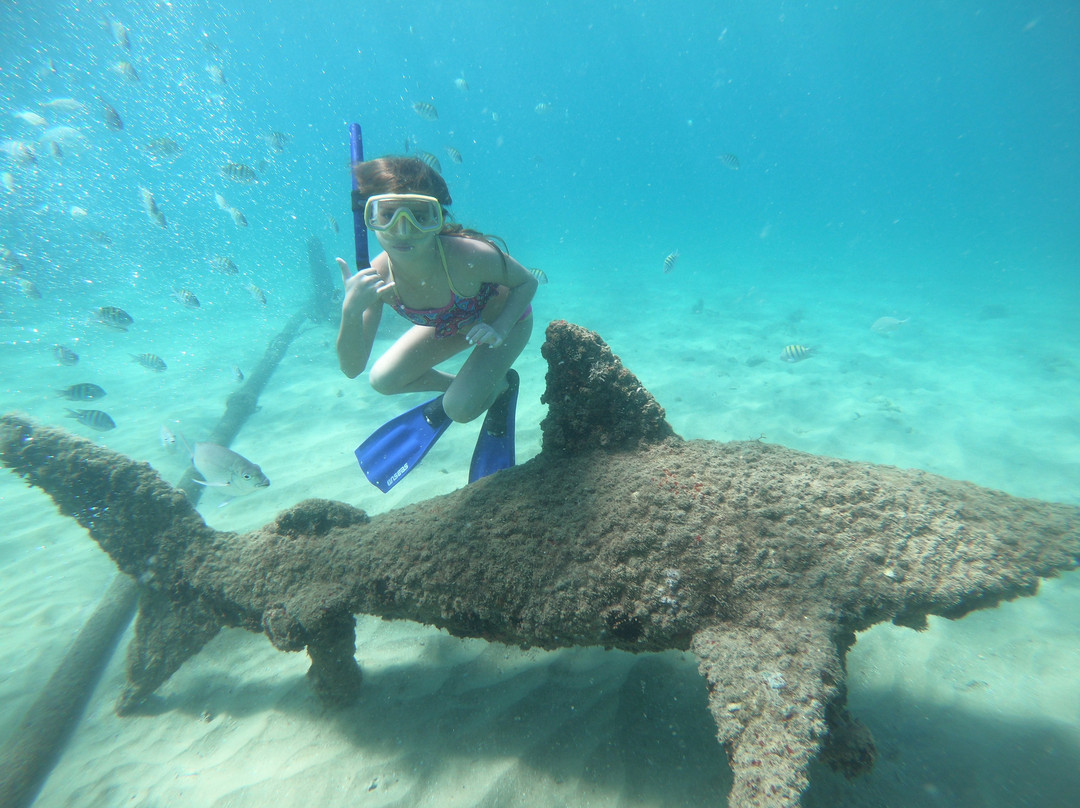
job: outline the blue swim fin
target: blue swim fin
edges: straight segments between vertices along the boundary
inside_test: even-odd
[[[495,401],[487,412],[475,447],[470,466],[469,482],[471,483],[498,471],[515,465],[515,415],[519,384],[519,377],[517,372],[512,369],[506,374],[509,386]]]
[[[400,481],[417,465],[452,422],[442,407],[441,395],[388,421],[371,434],[354,452],[367,479],[385,493]]]

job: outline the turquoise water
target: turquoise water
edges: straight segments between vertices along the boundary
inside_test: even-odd
[[[461,222],[504,237],[515,257],[549,275],[535,302],[538,326],[561,317],[597,330],[661,401],[680,435],[722,440],[759,437],[817,453],[928,469],[1027,496],[1080,503],[1080,329],[1080,9],[1067,2],[782,3],[636,3],[48,2],[0,3],[1,245],[7,249],[0,295],[0,404],[73,429],[179,477],[184,464],[157,445],[158,427],[178,421],[196,436],[212,427],[235,384],[233,365],[250,372],[269,340],[310,293],[306,240],[316,235],[329,256],[352,254],[347,125],[362,123],[367,157],[420,149],[439,158]],[[1080,692],[1075,680],[1078,586],[1074,573],[1034,600],[931,629],[927,636],[871,632],[851,656],[852,704],[884,748],[872,777],[847,785],[818,770],[807,804],[1062,806],[1080,787]],[[351,445],[407,402],[385,400],[337,372],[333,325],[312,325],[298,338],[238,443],[275,481],[267,494],[205,513],[219,527],[248,530],[304,496],[342,497],[373,511],[461,486],[474,432],[452,431],[395,499],[376,499],[351,464]],[[27,704],[112,573],[89,542],[6,477],[0,496],[18,529],[3,540],[8,631],[0,642],[13,663],[3,690],[10,704]],[[592,804],[688,805],[725,778],[717,748],[680,754],[646,729],[597,719],[592,731],[627,761],[642,744],[664,763],[645,778],[587,780]],[[588,669],[630,703],[631,680],[694,682],[692,662],[617,662],[556,655],[535,670]],[[538,452],[543,370],[540,327],[522,358],[519,460]],[[116,430],[98,434],[68,419],[54,389],[89,380],[104,385]],[[52,781],[43,804],[94,804],[132,781],[119,776],[87,792]],[[906,659],[939,659],[925,675],[957,681],[955,690],[905,689]],[[963,686],[997,674],[977,670],[981,653],[1011,670],[981,702]],[[101,328],[91,313],[102,305],[121,306],[136,319],[127,334]],[[528,805],[567,798],[533,761]],[[688,735],[710,737],[709,721],[669,705]],[[817,355],[792,366],[777,359],[785,344],[812,345]],[[221,176],[226,162],[252,166],[260,180],[249,185]],[[170,368],[158,376],[129,361],[144,351],[162,356]],[[148,220],[139,188],[151,191],[169,227]],[[889,336],[869,330],[882,315],[910,320]],[[78,366],[57,366],[54,343],[78,350]],[[200,309],[185,308],[173,295],[179,287],[198,295]],[[123,130],[107,128],[102,98],[121,115]],[[435,105],[436,121],[417,115],[416,102]],[[66,111],[46,102],[71,98],[85,107]],[[239,268],[229,276],[213,262],[224,255]],[[240,228],[215,194],[247,217]],[[665,274],[663,258],[677,249],[679,262]],[[180,152],[154,155],[164,137]],[[402,329],[384,318],[386,341]]]

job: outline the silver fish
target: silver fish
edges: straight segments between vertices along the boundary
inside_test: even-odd
[[[458,150],[452,146],[447,146],[446,151],[452,162],[459,164],[463,162],[462,156],[459,150]]]
[[[435,106],[429,102],[415,102],[412,106],[415,112],[422,118],[426,120],[433,121],[438,119],[438,112]]]
[[[663,261],[663,272],[666,274],[673,271],[678,261],[680,254],[678,248],[665,257]]]
[[[216,64],[208,64],[205,69],[212,81],[217,84],[223,86],[227,84],[226,76],[222,68]]]
[[[37,113],[30,111],[13,111],[13,116],[32,126],[44,128],[48,126],[46,119]]]
[[[99,97],[98,100],[101,105],[106,127],[114,131],[119,131],[124,129],[124,124],[122,119],[114,107],[102,98]]]
[[[73,385],[61,390],[56,391],[59,396],[68,400],[75,401],[88,401],[106,397],[106,391],[98,385],[90,383],[81,383]]]
[[[164,215],[157,205],[156,200],[152,192],[144,187],[140,187],[140,196],[145,212],[152,223],[164,229],[168,227],[166,219]]]
[[[32,299],[41,299],[42,295],[35,283],[29,279],[25,278],[18,278],[17,281],[20,291],[25,297]]]
[[[552,111],[552,105],[547,102],[538,102],[534,108],[535,112],[542,115],[547,114]]]
[[[464,76],[462,76],[455,79],[454,82],[455,87],[460,91],[465,92],[469,92],[469,85]]]
[[[232,450],[214,443],[197,442],[190,448],[181,433],[181,438],[188,449],[194,466],[204,479],[196,482],[204,486],[225,488],[231,496],[243,496],[270,485],[270,481],[258,466]]]
[[[167,365],[161,358],[155,354],[149,353],[144,353],[137,355],[132,355],[133,360],[145,368],[157,372],[163,372],[167,370]]]
[[[804,360],[810,357],[814,353],[814,349],[800,344],[794,344],[786,346],[781,352],[780,360],[790,363],[796,363]]]
[[[167,425],[162,425],[159,432],[159,440],[163,448],[170,453],[175,452],[177,443],[176,435],[172,431]]]
[[[127,50],[131,49],[130,37],[126,28],[121,22],[113,20],[109,24],[116,44]]]
[[[261,305],[265,306],[267,303],[267,299],[265,293],[258,286],[253,283],[248,283],[247,288],[253,299]]]
[[[236,226],[241,227],[248,227],[248,222],[243,212],[236,208],[229,208],[228,212],[229,212]]]
[[[234,380],[239,383],[244,381],[245,377],[241,369],[237,364],[232,367],[232,372]]]
[[[327,220],[328,224],[335,234],[340,232],[339,224],[335,217],[331,214],[327,214]]]
[[[99,431],[108,431],[115,428],[116,424],[110,416],[103,411],[82,409],[77,410],[67,409],[68,417],[73,418],[83,424]]]
[[[537,268],[529,268],[529,272],[537,279],[538,285],[545,285],[549,283],[548,277],[544,271],[544,270]]]
[[[101,306],[96,313],[97,319],[100,324],[119,330],[126,331],[134,322],[132,317],[125,311],[121,308],[114,306]]]
[[[910,318],[906,318],[902,320],[894,317],[886,316],[877,319],[871,326],[872,331],[879,334],[888,334],[897,331],[900,327],[908,322]]]
[[[121,60],[115,63],[112,68],[117,74],[134,83],[139,83],[140,79],[136,70],[130,62]]]
[[[72,98],[62,97],[52,99],[49,101],[40,103],[43,107],[56,110],[61,110],[69,112],[84,112],[86,108],[84,104]]]

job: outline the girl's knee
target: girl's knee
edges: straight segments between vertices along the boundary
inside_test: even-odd
[[[371,370],[369,374],[369,382],[372,388],[377,392],[384,395],[393,395],[401,391],[401,385],[396,382],[392,374],[386,372],[376,364]]]
[[[449,391],[443,398],[443,408],[449,418],[458,423],[467,423],[479,417],[485,410],[483,406],[471,401],[466,397],[453,396]]]

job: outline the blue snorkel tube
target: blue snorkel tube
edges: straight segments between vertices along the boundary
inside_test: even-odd
[[[350,171],[352,178],[352,188],[351,201],[353,217],[355,256],[357,270],[365,268],[370,265],[366,224],[364,220],[364,205],[360,202],[358,184],[354,172]],[[363,148],[361,127],[357,122],[349,125],[351,168],[363,161]]]

